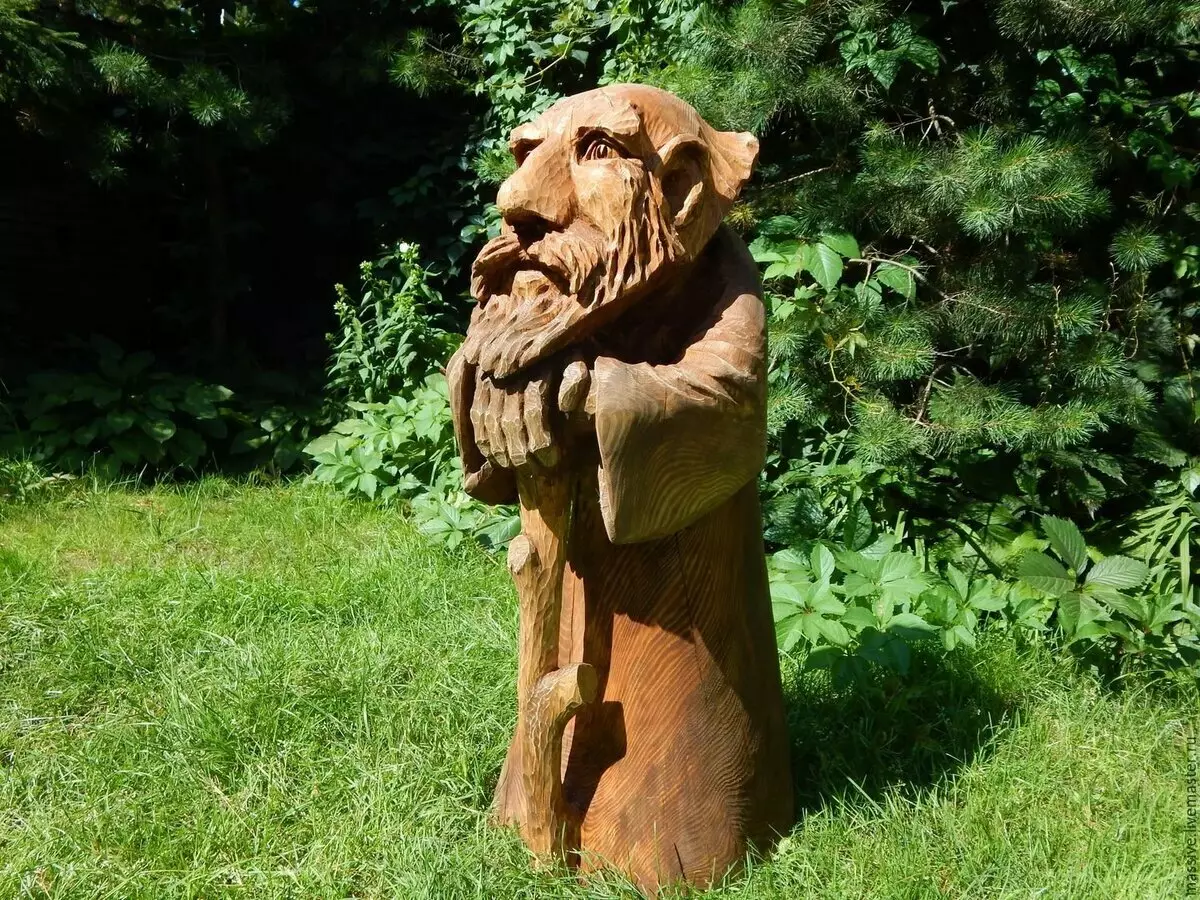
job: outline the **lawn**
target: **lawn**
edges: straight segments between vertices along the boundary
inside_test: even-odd
[[[0,897],[184,897],[532,898],[636,896],[620,879],[578,885],[567,872],[534,872],[517,838],[486,825],[487,809],[515,714],[515,599],[504,568],[478,550],[448,555],[419,535],[396,513],[346,502],[314,488],[249,486],[213,481],[174,490],[71,489],[49,503],[6,511],[0,519]],[[920,656],[912,679],[841,693],[785,664],[801,820],[774,855],[712,894],[739,898],[1170,898],[1183,894],[1186,738],[1197,710],[1144,689],[1105,690],[1061,660],[996,638],[968,656]]]

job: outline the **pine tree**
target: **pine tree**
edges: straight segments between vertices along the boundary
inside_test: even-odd
[[[1198,9],[1194,4],[1124,0],[1087,3],[1004,0],[993,4],[751,0],[730,8],[709,8],[652,80],[689,98],[716,125],[757,130],[764,148],[758,180],[733,220],[754,239],[772,306],[772,415],[777,477],[798,465],[815,429],[846,430],[856,456],[867,464],[915,465],[927,473],[990,458],[1031,490],[1059,480],[1067,485],[1066,502],[1094,511],[1140,463],[1109,467],[1102,449],[1140,435],[1175,444],[1198,440],[1191,365],[1196,343],[1196,158]],[[1165,434],[1153,413],[1181,377],[1194,404],[1188,427]]]

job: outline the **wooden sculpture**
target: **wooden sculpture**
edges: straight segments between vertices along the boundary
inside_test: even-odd
[[[498,191],[503,227],[473,263],[472,290],[477,302],[464,344],[448,364],[454,420],[468,491],[488,503],[520,502],[522,531],[509,548],[509,564],[519,595],[518,722],[494,798],[496,820],[516,826],[531,849],[589,869],[609,864],[628,872],[646,891],[677,878],[707,886],[754,847],[765,850],[792,822],[792,795],[780,679],[767,588],[756,479],[765,455],[765,317],[757,271],[745,247],[721,220],[749,176],[758,151],[753,135],[716,132],[678,97],[646,86],[618,85],[567,98],[511,135],[517,169]]]

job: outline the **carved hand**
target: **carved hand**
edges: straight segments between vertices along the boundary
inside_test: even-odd
[[[589,427],[595,409],[594,392],[590,370],[583,360],[574,360],[566,366],[560,379],[551,374],[535,375],[527,380],[509,381],[499,385],[479,371],[476,376],[475,392],[471,405],[470,416],[477,446],[485,458],[499,467],[517,469],[532,465],[548,468],[555,466],[560,460],[560,443],[565,431]]]

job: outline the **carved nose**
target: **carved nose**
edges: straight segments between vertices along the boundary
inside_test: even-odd
[[[536,165],[535,159],[531,158],[502,184],[497,196],[497,205],[504,220],[526,245],[541,238],[545,233],[567,227],[570,207],[570,183],[566,175],[546,165]]]

